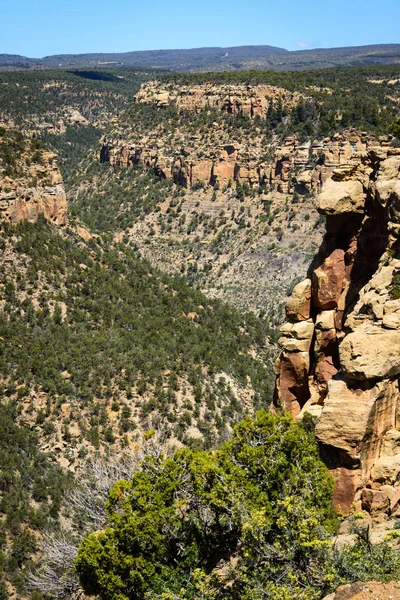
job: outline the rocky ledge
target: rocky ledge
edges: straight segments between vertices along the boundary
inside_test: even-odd
[[[400,514],[400,408],[399,403],[400,345],[400,150],[385,143],[354,153],[333,170],[317,197],[318,210],[326,216],[326,233],[318,254],[309,269],[308,278],[295,287],[286,307],[288,321],[281,329],[282,353],[277,362],[277,380],[275,404],[291,412],[299,420],[308,412],[316,419],[316,434],[322,454],[335,479],[335,504],[347,513],[353,504],[372,513]]]
[[[120,132],[117,128],[114,133],[101,139],[100,162],[107,163],[114,167],[129,167],[138,165],[150,170],[161,176],[187,188],[198,185],[216,185],[222,188],[236,183],[263,186],[281,193],[293,192],[303,195],[319,188],[331,175],[334,168],[347,164],[357,153],[364,152],[378,143],[375,139],[350,130],[321,140],[300,142],[294,137],[287,137],[282,145],[273,139],[266,150],[262,136],[252,138],[251,143],[243,134],[241,140],[225,136],[224,131],[220,132],[220,143],[216,144],[214,136],[200,135],[188,139],[183,132],[175,131],[173,143],[164,135],[156,130],[145,135],[138,135],[128,129]]]
[[[271,106],[280,103],[283,108],[290,108],[297,104],[304,96],[298,92],[293,92],[276,86],[266,85],[222,84],[209,83],[194,85],[178,85],[171,83],[152,81],[143,84],[135,98],[136,103],[153,104],[159,107],[167,106],[173,104],[180,110],[195,112],[205,109],[224,112],[235,116],[246,115],[252,118],[258,117],[265,118]]]
[[[400,582],[393,582],[385,583],[372,581],[367,583],[359,582],[339,587],[337,591],[324,598],[324,600],[400,600]]]
[[[39,214],[43,214],[50,221],[62,226],[67,224],[68,204],[62,178],[57,161],[57,157],[53,152],[42,151],[39,163],[32,163],[27,155],[20,158],[19,175],[13,176],[6,175],[5,170],[0,169],[0,219],[11,223],[15,223],[21,220],[36,221]]]
[[[295,137],[289,137],[283,142],[273,137],[266,138],[265,121],[270,107],[280,106],[288,110],[306,98],[300,94],[273,86],[253,85],[226,85],[208,84],[184,86],[159,82],[144,83],[136,97],[136,103],[151,105],[161,112],[166,107],[174,108],[180,113],[195,114],[204,109],[209,115],[215,115],[215,121],[193,132],[184,118],[181,125],[168,126],[168,113],[161,124],[155,123],[154,127],[133,124],[124,112],[115,122],[108,133],[101,141],[100,161],[115,167],[126,167],[137,165],[153,170],[159,175],[185,187],[200,185],[216,185],[222,188],[232,184],[260,185],[284,193],[293,192],[304,194],[318,187],[330,177],[333,168],[348,162],[355,153],[364,152],[371,146],[375,146],[378,142],[367,135],[350,130],[321,140],[299,142]],[[227,113],[235,116],[246,115],[252,119],[258,117],[251,128],[228,129],[217,117],[218,113]]]

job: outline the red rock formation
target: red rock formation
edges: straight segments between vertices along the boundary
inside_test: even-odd
[[[321,452],[336,480],[335,503],[347,512],[354,501],[372,513],[399,510],[399,501],[391,502],[392,498],[400,498],[400,397],[398,376],[400,372],[400,300],[391,294],[394,275],[400,272],[399,240],[400,230],[400,150],[386,145],[373,147],[367,152],[352,153],[340,167],[333,170],[332,177],[325,182],[317,201],[320,211],[327,215],[327,232],[319,253],[318,266],[311,272],[312,288],[311,307],[308,303],[309,278],[296,287],[285,311],[290,321],[282,327],[282,354],[277,366],[277,396],[282,406],[300,419],[307,411],[316,417],[316,436],[320,444]],[[294,329],[301,321],[309,327],[310,316],[315,327],[309,357],[304,356],[304,348],[298,347],[295,362],[293,351],[298,339]],[[338,147],[333,142],[327,160],[337,160]]]
[[[295,416],[300,412],[301,408],[309,397],[308,381],[309,361],[309,354],[304,352],[285,352],[281,359],[279,366],[279,380],[278,388],[279,396],[285,409],[290,412]]]
[[[327,181],[328,187],[324,192],[328,199],[326,214],[331,212],[330,204],[333,192],[338,196],[334,213],[346,213],[355,209],[362,212],[365,199],[361,176],[358,181],[351,179],[354,169],[364,172],[366,167],[356,161],[351,163],[356,153],[365,152],[376,142],[352,131],[319,141],[299,143],[295,137],[288,137],[283,145],[274,148],[273,144],[266,150],[273,155],[267,161],[264,136],[251,134],[248,138],[243,130],[234,138],[219,127],[188,137],[185,128],[166,132],[162,127],[139,134],[126,123],[123,127],[116,124],[114,132],[102,140],[100,162],[108,162],[113,166],[126,167],[137,164],[156,171],[161,177],[172,178],[177,183],[189,187],[200,183],[225,186],[231,183],[254,185],[266,185],[276,191],[285,194],[294,191],[301,195],[320,188]],[[156,105],[160,107],[172,104],[179,110],[194,112],[204,109],[266,118],[271,103],[280,102],[289,109],[302,99],[302,95],[272,86],[220,85],[177,86],[160,82],[144,83],[136,97],[137,102]],[[333,173],[335,182],[329,183]],[[325,201],[322,195],[321,204]]]
[[[285,308],[286,314],[289,319],[293,321],[304,321],[310,319],[311,301],[311,281],[307,279],[295,286]]]
[[[324,261],[322,265],[312,273],[312,296],[314,306],[322,310],[329,310],[338,306],[338,302],[341,295],[345,278],[345,252],[341,249],[335,249]]]
[[[38,218],[39,214],[43,214],[47,219],[57,224],[62,226],[67,224],[67,220],[68,209],[65,191],[63,185],[29,188],[17,188],[14,192],[0,193],[0,220],[6,220],[11,223],[15,223],[21,220],[25,220],[33,222]]]

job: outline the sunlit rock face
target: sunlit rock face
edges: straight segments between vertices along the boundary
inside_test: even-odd
[[[190,132],[185,124],[172,128],[165,128],[165,124],[140,132],[130,125],[129,120],[118,119],[108,135],[101,140],[100,162],[109,162],[111,166],[124,167],[139,165],[150,170],[185,187],[200,185],[217,185],[221,187],[238,184],[253,186],[265,186],[281,194],[294,193],[307,195],[317,190],[337,171],[337,177],[346,180],[335,186],[337,210],[345,211],[350,204],[362,213],[364,196],[362,185],[358,180],[347,181],[347,165],[356,152],[365,152],[372,142],[366,136],[350,130],[322,140],[311,140],[300,142],[294,137],[288,137],[283,142],[272,138],[266,146],[263,121],[271,109],[279,107],[289,111],[300,102],[306,100],[304,94],[269,85],[217,84],[182,85],[155,81],[142,84],[135,99],[138,104],[151,105],[161,111],[167,107],[172,107],[182,114],[194,114],[205,111],[216,115],[220,113],[258,119],[260,124],[259,130],[248,133],[243,129],[236,133],[228,132],[216,122],[200,131]],[[324,193],[330,198],[328,202],[332,203],[332,192],[327,189]]]
[[[11,177],[0,171],[0,220],[16,223],[22,220],[34,222],[40,214],[49,220],[60,226],[66,225],[68,221],[68,204],[61,174],[55,153],[43,150],[40,163],[31,162],[29,154],[20,158],[20,170],[18,176]]]
[[[281,356],[277,363],[276,402],[300,419],[308,412],[316,418],[316,435],[322,455],[336,480],[336,505],[347,513],[353,503],[373,513],[380,512],[392,513],[397,511],[400,497],[400,422],[399,398],[400,350],[400,288],[398,276],[400,269],[400,150],[384,142],[355,151],[340,165],[335,167],[323,184],[317,199],[318,210],[326,216],[326,234],[318,254],[310,268],[307,279],[295,287],[286,309],[289,322],[282,327]],[[301,322],[307,331],[313,330],[308,352],[295,332]]]

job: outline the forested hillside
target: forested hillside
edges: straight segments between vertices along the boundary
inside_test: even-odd
[[[167,426],[180,439],[186,438],[186,430],[191,426],[205,432],[208,445],[217,443],[218,437],[247,410],[267,405],[271,394],[271,367],[268,363],[269,330],[264,322],[250,315],[246,317],[221,302],[211,301],[199,292],[190,289],[182,280],[169,278],[154,270],[129,246],[93,238],[86,243],[67,234],[61,235],[42,219],[36,224],[22,223],[15,228],[6,228],[2,234],[2,248],[8,258],[2,270],[2,336],[5,341],[1,366],[4,395],[19,400],[20,409],[29,414],[33,411],[29,399],[39,394],[33,416],[45,432],[53,433],[64,404],[68,404],[61,431],[70,442],[69,424],[73,425],[75,441],[86,439],[98,448],[101,441],[112,445],[118,435],[118,444],[127,445],[137,429]]]
[[[142,82],[160,74],[159,70],[135,69],[121,69],[116,72],[111,70],[57,70],[30,72],[20,71],[0,72],[0,121],[11,124],[17,124],[20,130],[35,132],[39,135],[44,131],[54,132],[58,135],[64,132],[66,127],[71,126],[75,128],[92,125],[104,126],[115,113],[123,108],[137,90]]]
[[[66,179],[70,184],[70,211],[99,232],[105,230],[132,237],[143,255],[162,269],[185,275],[191,283],[214,296],[227,299],[242,310],[255,310],[277,324],[282,320],[282,303],[295,278],[304,273],[321,240],[323,224],[315,209],[314,196],[326,174],[368,138],[371,146],[382,135],[390,142],[389,132],[398,115],[400,67],[394,66],[358,69],[337,69],[298,73],[249,72],[186,75],[170,74],[143,86],[135,103],[128,104],[106,131],[100,156],[96,153],[84,163],[86,175],[72,173],[66,162],[63,166]],[[63,151],[62,138],[51,138],[50,142]],[[349,125],[357,128],[349,134]]]
[[[164,82],[179,85],[192,85],[205,83],[258,85],[267,84],[302,93],[311,101],[311,106],[305,107],[303,100],[295,109],[291,119],[285,120],[285,114],[272,119],[272,128],[275,121],[283,121],[287,124],[286,134],[301,133],[301,128],[306,123],[315,128],[315,132],[306,132],[310,135],[325,136],[349,126],[386,133],[388,125],[398,113],[397,101],[400,84],[400,66],[395,65],[319,70],[308,70],[300,73],[267,71],[241,71],[230,73],[168,74],[162,77],[160,83]],[[271,126],[268,120],[266,130]]]
[[[355,546],[342,551],[331,542],[337,523],[332,507],[331,481],[316,449],[313,418],[297,426],[290,417],[267,415],[273,396],[278,326],[282,325],[285,299],[306,273],[323,238],[325,219],[318,212],[314,200],[331,177],[347,180],[356,156],[364,167],[399,149],[400,67],[390,65],[299,72],[245,71],[188,75],[145,68],[94,67],[0,72],[0,407],[2,427],[0,450],[0,598],[74,599],[84,591],[105,600],[215,600],[219,599],[318,600],[340,583],[364,578],[384,580],[399,576],[396,523],[392,520],[391,544],[373,546],[358,513],[345,524]],[[290,352],[307,346],[308,340],[295,332],[287,343]],[[296,390],[303,380],[293,378],[287,388]],[[396,300],[396,273],[391,301]]]
[[[129,246],[93,238],[86,243],[69,230],[62,233],[42,218],[35,224],[21,222],[18,226],[2,226],[1,247],[4,258],[1,269],[1,390],[4,406],[4,476],[1,510],[4,516],[4,573],[8,580],[22,592],[27,589],[22,571],[17,577],[19,567],[29,569],[40,540],[31,533],[40,530],[42,535],[58,526],[58,512],[63,503],[63,473],[54,464],[54,459],[65,469],[79,472],[83,458],[94,453],[121,455],[132,452],[145,432],[153,428],[162,429],[166,436],[194,447],[214,447],[230,436],[231,426],[256,408],[268,405],[272,390],[270,332],[267,325],[253,316],[244,316],[219,301],[211,301],[198,292],[191,290],[182,280],[169,278],[154,270]],[[12,461],[16,461],[19,476],[6,475]],[[16,446],[19,435],[26,451],[19,452]],[[16,453],[10,454],[11,439]],[[11,425],[11,414],[19,425]],[[37,445],[49,456],[41,455]],[[33,481],[28,487],[22,482]]]
[[[375,45],[346,47],[340,48],[317,48],[310,50],[289,51],[283,48],[266,45],[252,45],[232,47],[213,47],[181,49],[138,51],[119,53],[100,53],[55,55],[42,58],[29,58],[24,56],[0,54],[0,68],[43,69],[57,67],[61,64],[64,68],[77,67],[100,67],[106,63],[118,66],[132,66],[164,68],[176,71],[235,71],[247,69],[301,70],[316,68],[330,68],[336,66],[352,66],[379,65],[398,63],[400,55],[399,44],[379,44]]]

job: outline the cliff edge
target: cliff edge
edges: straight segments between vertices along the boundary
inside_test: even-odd
[[[48,219],[60,226],[67,224],[67,215],[68,209],[66,195],[60,170],[58,164],[56,154],[45,149],[40,141],[36,139],[26,139],[17,131],[0,127],[0,219],[11,223],[15,223],[21,220],[35,221],[40,213]]]
[[[325,181],[316,200],[319,212],[326,216],[326,233],[318,254],[309,269],[308,278],[295,287],[286,307],[287,322],[281,329],[281,355],[277,362],[276,404],[289,411],[299,420],[308,412],[316,419],[316,436],[321,448],[321,454],[335,478],[335,504],[347,513],[354,501],[359,508],[373,512],[395,513],[400,507],[400,418],[399,407],[400,333],[400,150],[384,142],[349,156],[348,160],[334,168],[331,176]]]

